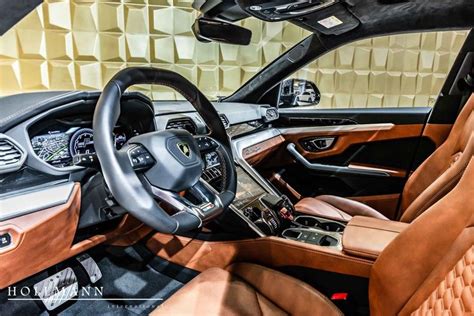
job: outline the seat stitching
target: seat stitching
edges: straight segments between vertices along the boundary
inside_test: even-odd
[[[380,231],[385,231],[389,232],[400,233],[400,231],[396,230],[392,230],[387,228],[379,227],[374,227],[359,225],[350,223],[346,226],[349,227],[358,227],[366,229],[370,229]]]

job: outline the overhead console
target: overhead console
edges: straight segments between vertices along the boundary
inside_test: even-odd
[[[339,0],[269,0],[252,1],[248,0],[240,0],[238,2],[245,11],[254,16],[263,20],[270,21],[278,21],[291,19],[306,15],[317,11],[332,5]]]
[[[344,0],[234,0],[202,0],[200,1],[195,1],[193,5],[195,9],[200,11],[204,17],[212,19],[217,19],[234,22],[250,17],[254,17],[264,21],[273,22],[288,20],[312,32],[316,31],[326,35],[338,35],[350,31],[357,27],[360,23],[359,19],[352,13],[351,6],[354,6]]]

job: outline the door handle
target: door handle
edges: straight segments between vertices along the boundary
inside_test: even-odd
[[[321,150],[319,151],[325,150],[331,147],[333,144],[335,140],[335,137],[319,137],[321,138],[317,138],[310,140],[310,141],[316,149]]]
[[[328,173],[344,175],[369,176],[384,177],[388,177],[391,175],[384,171],[366,169],[343,166],[331,165],[322,164],[318,163],[313,163],[309,162],[306,158],[299,153],[294,143],[290,143],[287,145],[287,149],[292,156],[299,162],[308,169],[325,173]]]

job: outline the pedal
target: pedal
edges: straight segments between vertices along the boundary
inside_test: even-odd
[[[39,282],[34,285],[35,292],[49,311],[56,309],[58,307],[72,298],[78,295],[78,291],[79,287],[76,275],[72,269],[69,267],[51,276],[44,280]]]
[[[95,260],[86,253],[76,257],[78,261],[86,271],[92,284],[96,283],[98,281],[102,278],[102,274]]]

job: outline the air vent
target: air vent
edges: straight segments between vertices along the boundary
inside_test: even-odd
[[[279,117],[279,113],[277,109],[273,107],[265,107],[267,108],[262,108],[262,115],[264,122],[270,122],[278,119]]]
[[[219,116],[223,124],[226,129],[230,126],[230,122],[225,114],[219,114]]]
[[[17,143],[7,136],[0,134],[0,173],[5,173],[14,171],[20,168],[23,164],[26,158],[26,154],[24,150]]]
[[[192,134],[195,135],[197,134],[197,129],[195,123],[189,118],[181,118],[177,119],[172,119],[167,122],[166,129],[181,129],[186,130]]]

